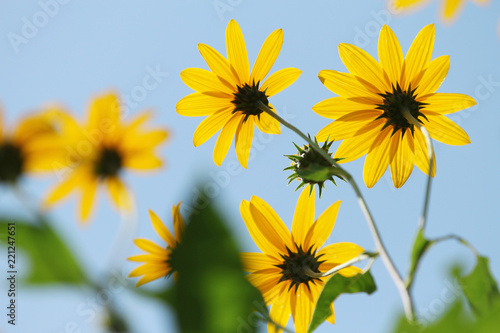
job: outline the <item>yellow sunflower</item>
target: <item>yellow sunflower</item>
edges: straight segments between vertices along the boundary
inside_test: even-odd
[[[447,75],[450,63],[449,56],[441,56],[431,61],[434,39],[434,24],[422,28],[404,58],[399,42],[389,26],[383,26],[378,40],[379,63],[362,49],[350,44],[339,44],[340,57],[350,73],[343,73],[331,70],[320,71],[319,78],[327,88],[340,96],[327,99],[315,105],[312,109],[321,116],[336,120],[320,130],[317,136],[318,141],[333,140],[343,140],[335,154],[334,158],[345,158],[338,163],[350,162],[366,154],[363,177],[367,186],[372,187],[381,177],[389,165],[394,185],[397,189],[404,184],[410,175],[415,165],[425,173],[429,174],[429,159],[424,136],[417,126],[410,124],[403,114],[405,110],[427,130],[432,138],[443,143],[453,145],[463,145],[471,142],[464,130],[448,119],[445,115],[467,108],[476,104],[473,98],[463,94],[443,93],[435,93]],[[430,175],[436,174],[434,166]]]
[[[310,189],[309,185],[302,192],[298,200],[293,220],[291,233],[277,214],[265,201],[255,196],[249,201],[242,201],[240,208],[240,212],[253,240],[263,253],[242,253],[243,264],[246,271],[250,272],[248,279],[262,294],[267,305],[271,305],[270,313],[272,320],[281,326],[285,328],[291,313],[295,324],[295,331],[299,333],[306,332],[311,319],[317,299],[327,278],[312,278],[304,273],[304,266],[315,272],[326,272],[334,267],[358,256],[365,251],[356,244],[346,242],[331,244],[321,248],[333,229],[340,205],[340,201],[333,204],[315,220],[315,197],[314,188]],[[349,277],[361,273],[360,269],[352,265],[339,271],[341,275]],[[333,324],[335,320],[332,303],[332,315],[327,319]],[[278,331],[273,324],[269,324],[268,328],[270,332]]]
[[[173,273],[176,280],[178,274],[172,266],[171,257],[174,250],[181,241],[184,231],[184,223],[180,211],[181,202],[177,206],[173,206],[172,209],[174,232],[175,239],[170,232],[156,214],[150,210],[149,212],[152,223],[157,233],[167,244],[167,246],[160,246],[149,240],[145,239],[136,239],[134,242],[139,248],[148,253],[132,256],[127,259],[135,262],[145,262],[132,271],[128,277],[135,277],[142,276],[137,283],[137,287],[144,284],[163,277],[166,277]]]
[[[62,160],[65,153],[63,142],[53,122],[51,110],[42,112],[25,117],[19,124],[17,128],[11,132],[7,130],[8,127],[3,124],[1,113],[0,114],[0,183],[6,183],[15,184],[25,173],[35,173],[53,171],[55,161]]]
[[[128,123],[121,123],[118,97],[112,93],[97,98],[91,103],[88,122],[80,126],[69,116],[63,117],[62,132],[67,141],[67,150],[66,163],[70,169],[65,171],[65,177],[53,190],[48,196],[45,203],[49,206],[65,197],[75,190],[79,190],[82,194],[80,206],[80,217],[82,221],[87,220],[91,211],[99,184],[105,184],[112,200],[119,209],[129,210],[131,204],[128,192],[120,177],[121,173],[125,168],[144,171],[160,168],[162,162],[153,150],[167,138],[168,132],[162,129],[150,130],[143,128],[143,124],[151,117],[150,113],[143,113]]]
[[[262,103],[274,110],[267,97],[275,95],[293,83],[302,72],[295,68],[287,68],[279,70],[264,80],[279,54],[283,41],[283,33],[281,29],[274,31],[265,41],[250,73],[248,58],[244,39],[240,28],[236,21],[231,20],[227,26],[226,33],[227,59],[210,46],[203,44],[198,44],[198,48],[211,71],[197,68],[189,68],[181,71],[181,78],[185,84],[196,92],[181,99],[176,106],[177,114],[194,117],[207,116],[196,129],[193,138],[194,147],[204,143],[221,130],[215,145],[213,156],[214,162],[220,166],[228,152],[234,136],[237,157],[242,166],[246,168],[250,151],[255,125],[263,132],[270,134],[280,134],[280,123],[260,109],[259,104]]]
[[[463,8],[465,4],[466,0],[443,0],[441,7],[441,19],[446,23],[450,23],[455,20],[459,13]],[[429,0],[389,0],[389,8],[396,11],[405,11],[417,8],[429,2]],[[490,0],[470,0],[478,5],[484,6],[490,3]]]

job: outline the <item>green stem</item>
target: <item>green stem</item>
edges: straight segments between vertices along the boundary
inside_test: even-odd
[[[331,156],[317,145],[309,138],[294,126],[287,122],[267,106],[259,101],[261,110],[267,113],[286,127],[293,131],[302,138],[309,143],[310,147],[314,149],[330,163],[343,173],[343,177],[350,183],[357,196],[359,204],[367,222],[375,243],[376,248],[387,270],[398,290],[401,298],[407,319],[412,322],[415,320],[413,302],[410,294],[406,287],[405,283],[389,255],[382,241],[380,234],[378,230],[364,198],[359,188],[351,175],[337,164]]]
[[[304,266],[303,269],[306,275],[313,278],[319,278],[324,277],[335,274],[336,273],[342,269],[343,269],[350,266],[355,263],[372,258],[377,256],[379,254],[374,254],[362,253],[362,254],[335,267],[328,271],[323,273],[319,272],[319,273],[312,271],[308,266]]]

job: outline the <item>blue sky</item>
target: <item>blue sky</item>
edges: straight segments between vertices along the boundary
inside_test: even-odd
[[[187,204],[198,180],[205,179],[205,186],[215,192],[216,202],[229,221],[243,251],[257,251],[239,215],[239,203],[255,195],[267,201],[290,227],[299,192],[294,192],[295,186],[286,186],[288,173],[280,171],[290,164],[282,155],[295,153],[292,143],[303,144],[297,136],[284,128],[280,136],[254,135],[254,152],[246,170],[234,166],[237,160],[233,147],[220,168],[211,161],[215,138],[197,148],[193,147],[192,136],[201,119],[178,116],[174,104],[192,91],[180,80],[179,73],[187,67],[208,68],[197,50],[197,43],[205,43],[225,54],[225,28],[230,19],[235,19],[243,30],[251,65],[265,39],[274,29],[282,28],[285,36],[283,48],[271,72],[287,67],[295,67],[304,71],[297,82],[273,98],[271,103],[303,131],[315,134],[329,122],[311,111],[311,106],[333,95],[316,77],[321,69],[347,70],[338,57],[338,43],[356,44],[377,58],[377,37],[382,24],[388,24],[395,32],[405,53],[417,33],[427,24],[436,22],[436,38],[433,56],[451,55],[451,68],[439,91],[468,94],[476,99],[478,106],[449,116],[469,134],[472,144],[458,147],[436,143],[437,175],[433,183],[427,233],[430,238],[452,233],[465,237],[483,254],[491,257],[491,266],[495,276],[500,277],[498,236],[500,232],[498,201],[500,150],[500,93],[500,42],[497,31],[500,14],[500,3],[494,2],[484,9],[469,3],[453,26],[443,26],[439,21],[437,0],[412,15],[395,16],[386,10],[385,1],[318,2],[237,0],[203,1],[124,1],[32,0],[0,3],[0,103],[4,117],[10,125],[29,112],[57,102],[84,120],[90,99],[111,89],[123,95],[129,118],[144,108],[155,110],[154,125],[168,128],[172,136],[160,151],[166,162],[166,168],[151,175],[128,173],[125,179],[136,196],[139,225],[118,241],[122,244],[118,257],[109,257],[119,233],[120,215],[110,207],[110,200],[102,194],[91,225],[83,227],[76,223],[76,196],[72,197],[50,212],[55,226],[70,244],[93,277],[99,278],[112,264],[125,275],[134,267],[125,257],[139,252],[131,243],[133,236],[159,240],[147,217],[147,209],[155,210],[171,227],[171,206],[182,200]],[[395,190],[388,171],[372,190],[362,184],[363,158],[345,165],[361,186],[389,251],[402,273],[408,269],[410,246],[421,210],[426,177],[417,168],[403,188]],[[84,332],[98,332],[100,309],[93,291],[58,287],[43,289],[22,287],[19,298],[19,326],[6,332],[66,332],[74,324]],[[374,295],[341,296],[336,302],[337,332],[358,331],[386,332],[402,309],[397,292],[381,262],[377,261],[372,269],[379,288]],[[452,242],[438,245],[425,257],[416,278],[414,292],[417,312],[429,320],[438,315],[456,289],[446,276],[451,263],[459,262],[469,270],[475,261],[467,250]],[[340,182],[338,188],[328,183],[321,200],[317,200],[316,217],[337,199],[343,201],[334,231],[327,242],[352,241],[370,250],[374,245],[351,188]],[[176,324],[161,306],[118,288],[112,296],[137,330],[153,333],[173,331]],[[53,177],[26,180],[23,185],[36,202],[53,184]],[[22,202],[2,189],[0,193],[1,211],[22,215]],[[161,280],[143,288],[155,289],[169,283]],[[27,258],[21,258],[21,272],[30,270]],[[332,328],[325,324],[317,332],[326,332]],[[126,280],[130,287],[136,281]]]

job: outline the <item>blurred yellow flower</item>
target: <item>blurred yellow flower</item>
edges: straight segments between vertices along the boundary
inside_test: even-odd
[[[403,114],[404,109],[427,130],[432,138],[443,143],[453,145],[463,145],[471,142],[464,130],[448,119],[445,115],[467,108],[476,104],[473,98],[463,94],[443,93],[435,93],[447,75],[450,63],[449,56],[441,56],[431,61],[434,39],[434,24],[423,28],[416,37],[404,58],[399,42],[391,29],[387,26],[383,26],[378,40],[379,62],[357,46],[346,44],[339,44],[340,58],[351,73],[343,73],[331,70],[320,70],[319,78],[327,88],[340,96],[327,99],[315,105],[312,109],[321,116],[336,120],[320,130],[317,136],[318,141],[333,140],[343,140],[335,154],[334,158],[345,158],[338,163],[350,162],[366,154],[363,176],[367,186],[372,187],[385,172],[389,164],[394,185],[397,189],[404,184],[412,172],[414,165],[429,175],[429,156],[424,136],[421,131],[407,120]],[[430,175],[435,175],[435,164]]]
[[[259,108],[259,102],[268,106],[275,112],[267,98],[278,93],[293,83],[302,74],[300,70],[293,68],[286,68],[278,71],[264,80],[279,54],[283,41],[283,33],[281,29],[276,30],[266,39],[250,73],[248,58],[244,39],[240,28],[236,21],[231,20],[227,26],[226,35],[227,59],[210,46],[203,44],[198,44],[198,49],[212,71],[196,68],[189,68],[181,71],[181,78],[187,86],[196,91],[180,100],[175,107],[180,115],[193,117],[208,116],[200,124],[194,133],[193,142],[195,146],[201,145],[221,130],[215,145],[213,156],[214,162],[220,166],[228,152],[234,136],[237,157],[242,166],[246,168],[250,151],[255,125],[263,132],[270,134],[280,134],[280,123]]]
[[[0,112],[0,183],[6,183],[15,184],[25,173],[34,173],[54,171],[54,161],[61,161],[64,157],[65,152],[63,142],[55,126],[52,116],[52,109],[25,117],[13,131],[9,131],[7,126],[3,122],[2,115]]]
[[[67,176],[52,191],[46,199],[45,204],[49,206],[65,197],[75,190],[80,190],[82,194],[79,217],[83,221],[87,220],[91,211],[99,184],[105,184],[112,200],[119,209],[129,210],[131,203],[129,194],[119,175],[124,168],[148,171],[161,167],[162,162],[157,156],[154,149],[168,137],[168,132],[162,129],[150,130],[144,129],[143,124],[151,117],[149,113],[142,113],[128,124],[121,123],[118,97],[112,93],[97,98],[91,103],[88,122],[80,126],[74,119],[68,116],[62,116],[62,132],[67,141],[67,151],[66,162],[71,170],[66,170]]]
[[[466,0],[443,0],[441,3],[441,8],[440,15],[442,20],[446,23],[451,23],[457,18],[460,11],[464,8]],[[394,11],[399,11],[403,12],[414,9],[418,8],[430,2],[429,0],[389,0],[389,8]],[[490,0],[470,0],[478,5],[484,6],[490,3]]]
[[[184,223],[180,211],[181,202],[177,206],[173,206],[172,209],[174,232],[175,239],[156,214],[150,210],[149,212],[152,223],[157,233],[167,244],[167,246],[160,246],[149,240],[145,239],[136,239],[134,242],[139,248],[148,253],[132,256],[127,259],[135,262],[145,262],[132,271],[128,277],[135,277],[142,276],[137,283],[136,287],[160,278],[168,276],[173,273],[176,280],[177,272],[173,269],[171,259],[172,252],[181,241],[184,231]]]
[[[293,220],[291,233],[276,212],[263,200],[255,196],[249,201],[242,201],[240,208],[240,212],[252,238],[263,253],[242,253],[243,264],[246,271],[250,272],[248,279],[262,294],[267,305],[271,304],[270,315],[274,322],[285,328],[291,313],[293,318],[296,333],[306,333],[311,320],[315,305],[324,284],[328,278],[312,278],[305,274],[304,266],[315,272],[325,272],[360,255],[364,250],[358,245],[346,242],[330,244],[320,249],[329,236],[334,226],[340,204],[340,200],[333,204],[322,213],[315,222],[315,197],[314,188],[308,185],[302,192],[298,200]],[[338,271],[342,275],[348,277],[359,274],[361,270],[353,265]],[[328,322],[335,323],[335,318],[332,302],[331,309],[333,314],[328,318]],[[268,324],[269,332],[278,332],[274,325]]]

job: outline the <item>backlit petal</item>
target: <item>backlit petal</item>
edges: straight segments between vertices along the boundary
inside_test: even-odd
[[[444,80],[448,72],[450,64],[450,60],[449,56],[445,55],[432,60],[429,66],[425,72],[418,86],[416,93],[418,96],[422,96],[433,93],[438,90],[438,89]]]
[[[256,196],[252,196],[251,201],[251,212],[253,206],[264,216],[269,223],[273,230],[278,234],[285,246],[292,249],[292,243],[291,236],[290,232],[284,223],[278,215],[270,205],[262,199]]]
[[[313,225],[312,225],[307,234],[304,247],[307,249],[311,246],[314,246],[314,249],[319,249],[325,242],[329,237],[334,227],[338,212],[340,207],[341,201],[337,201],[331,205],[321,214]]]
[[[262,253],[241,253],[240,255],[245,271],[252,273],[253,272],[270,268],[274,267],[277,263],[276,259]]]
[[[392,136],[391,150],[394,157],[390,163],[390,167],[393,183],[396,188],[400,188],[406,181],[412,172],[414,165],[414,141],[409,130],[407,130],[405,135],[402,138],[402,131],[400,130]]]
[[[193,143],[195,148],[204,143],[214,135],[222,128],[224,127],[229,120],[233,115],[230,109],[223,109],[218,111],[211,115],[206,118],[200,123],[195,131],[193,138]]]
[[[453,145],[464,145],[470,143],[470,139],[466,132],[452,121],[447,118],[446,117],[436,113],[432,116],[430,112],[426,112],[426,115],[429,121],[423,120],[425,128],[427,129],[431,137],[436,140],[446,144]]]
[[[325,263],[341,264],[354,258],[358,256],[364,252],[364,249],[358,245],[348,242],[340,242],[331,244],[324,247],[317,252],[317,255],[323,255],[321,258],[327,262]],[[319,270],[324,271],[321,265]]]
[[[282,29],[278,29],[271,33],[264,42],[260,50],[251,72],[250,79],[250,83],[256,82],[262,82],[269,72],[280,52],[283,42],[283,33]]]
[[[378,110],[366,110],[362,111],[357,111],[349,113],[339,118],[318,132],[318,140],[323,141],[325,137],[329,136],[329,140],[337,141],[355,136],[359,129],[370,123],[374,122],[375,120],[382,112]]]
[[[248,160],[252,143],[255,124],[254,117],[248,117],[245,123],[244,118],[245,117],[241,117],[241,120],[236,131],[235,146],[237,157],[241,165],[245,168],[247,168]]]
[[[392,83],[398,82],[400,79],[402,66],[404,58],[402,50],[398,40],[394,33],[390,27],[386,25],[384,25],[381,30],[378,41],[378,47],[379,61],[383,69],[384,69]]]
[[[370,188],[374,186],[376,182],[380,179],[385,172],[392,158],[390,155],[390,143],[392,128],[392,126],[389,126],[381,132],[378,135],[373,141],[365,160],[363,175],[364,180],[367,187]]]
[[[413,89],[418,86],[424,72],[427,68],[429,66],[433,50],[435,35],[435,29],[434,24],[429,24],[420,31],[412,43],[404,61],[401,87],[407,87],[411,83],[412,90]]]
[[[280,92],[295,82],[301,74],[303,72],[295,68],[284,68],[272,74],[261,84],[260,89],[261,91],[265,91],[266,95],[269,97],[273,96]]]
[[[108,177],[106,180],[108,190],[111,197],[116,206],[121,209],[128,210],[131,208],[131,200],[127,189],[121,180],[117,177]]]
[[[235,69],[232,69],[230,64],[226,58],[222,56],[219,52],[208,45],[199,43],[198,46],[199,51],[204,59],[212,72],[221,79],[226,81],[232,86],[236,87],[239,83],[239,79],[236,75]]]
[[[222,84],[215,74],[209,71],[204,69],[194,68],[187,68],[180,73],[180,76],[183,82],[190,88],[198,92],[219,91],[228,94],[229,98],[233,91],[234,90],[229,89],[226,85]]]
[[[184,97],[177,103],[176,108],[177,113],[184,116],[196,117],[210,115],[220,110],[225,109],[233,105],[230,100],[223,98],[218,98],[208,95],[200,93],[194,93]]]
[[[385,123],[383,119],[367,124],[363,129],[363,133],[359,135],[355,136],[351,138],[344,139],[338,148],[334,155],[334,158],[344,158],[338,163],[346,163],[354,160],[368,153],[369,149],[373,142],[373,138],[377,138],[376,137]]]
[[[329,90],[346,99],[364,97],[363,103],[372,106],[381,102],[381,97],[366,88],[353,74],[339,72],[332,70],[321,70],[318,76],[321,81]]]
[[[97,179],[90,178],[84,183],[83,183],[81,203],[80,204],[80,219],[83,221],[87,220],[91,212],[94,200],[96,193],[98,183]]]
[[[232,116],[229,121],[225,124],[220,133],[218,137],[214,148],[213,155],[213,159],[216,165],[220,166],[225,158],[230,147],[237,128],[241,120],[241,112],[238,112]]]
[[[356,111],[360,111],[365,110],[369,107],[365,104],[354,102],[341,97],[333,97],[324,100],[318,103],[312,107],[313,111],[323,117],[331,119],[337,119],[349,113]]]
[[[429,164],[430,164],[428,151],[424,135],[421,131],[416,129],[414,132],[415,134],[415,141],[414,139],[415,147],[415,163],[420,170],[426,174],[429,174]],[[432,171],[433,171],[431,176],[434,177],[436,170],[436,159],[433,151],[433,166]]]
[[[463,94],[449,93],[436,93],[425,97],[422,101],[429,104],[422,111],[425,115],[427,111],[438,113],[442,115],[453,113],[470,107],[476,105],[476,101],[471,97]]]
[[[169,246],[173,247],[177,244],[176,243],[174,238],[168,229],[157,215],[151,210],[149,210],[149,215],[154,228],[157,233]]]
[[[235,68],[239,78],[240,84],[245,83],[249,76],[249,65],[245,42],[242,32],[237,22],[232,19],[228,24],[226,31],[226,43],[228,59],[230,64]]]
[[[292,238],[294,242],[298,245],[304,245],[308,231],[314,222],[315,216],[315,190],[313,185],[311,193],[311,185],[307,185],[302,191],[297,202],[292,225]],[[308,250],[305,247],[304,250]]]

